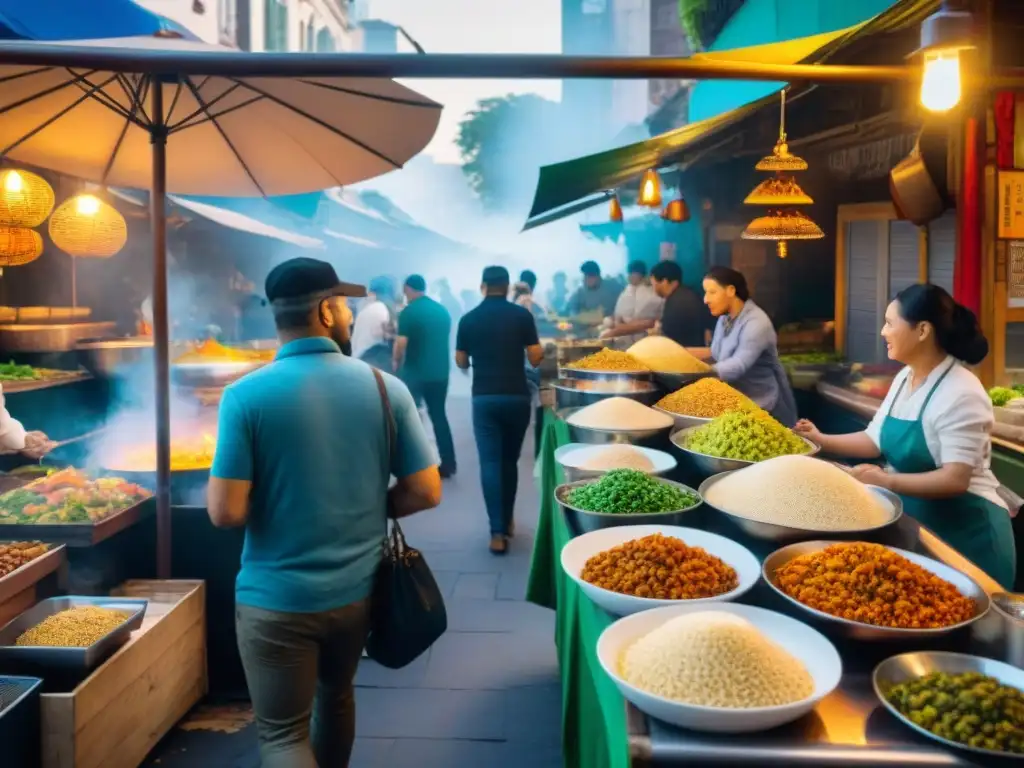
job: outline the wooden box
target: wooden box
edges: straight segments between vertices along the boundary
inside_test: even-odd
[[[42,694],[43,768],[137,768],[165,734],[207,693],[205,606],[205,587],[202,581],[129,581],[112,593],[119,596],[145,598],[150,601],[143,625],[124,646],[71,692]]]

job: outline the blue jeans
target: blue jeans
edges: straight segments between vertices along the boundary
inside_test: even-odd
[[[440,461],[440,471],[454,473],[456,469],[456,459],[452,435],[446,414],[445,407],[449,383],[447,379],[429,382],[409,380],[407,384],[417,406],[424,404],[433,427],[437,444]]]
[[[518,479],[518,463],[526,431],[530,422],[531,401],[528,395],[482,395],[473,397],[472,402],[474,432],[479,456],[483,493],[492,535],[499,534],[505,535],[513,518]]]

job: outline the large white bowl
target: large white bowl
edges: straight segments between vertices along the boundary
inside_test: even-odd
[[[734,603],[720,603],[713,606],[683,604],[641,612],[620,619],[605,629],[598,640],[597,653],[600,663],[625,698],[647,715],[670,724],[698,731],[725,733],[745,733],[763,731],[791,722],[805,715],[838,686],[842,673],[842,662],[836,649],[822,634],[793,618],[760,608]],[[787,705],[741,709],[692,705],[648,693],[625,682],[619,674],[619,658],[629,645],[670,620],[683,614],[703,612],[711,610],[726,612],[748,620],[767,637],[803,663],[814,681],[814,692],[807,699]]]
[[[590,458],[608,449],[610,445],[593,445],[581,443],[569,443],[556,449],[554,456],[555,460],[563,467],[568,482],[585,479],[599,477],[610,470],[600,470],[584,469],[583,467]],[[677,464],[675,457],[664,451],[638,446],[630,446],[648,457],[655,467],[648,474],[658,476],[663,475],[675,468]]]
[[[739,598],[756,584],[761,574],[760,562],[749,550],[725,537],[693,528],[664,525],[639,525],[601,529],[586,533],[571,540],[562,548],[561,565],[566,574],[572,578],[592,601],[605,610],[615,615],[623,616],[658,607],[732,601]],[[639,597],[617,593],[583,581],[581,575],[586,562],[595,555],[630,541],[654,534],[679,538],[689,546],[702,548],[732,567],[737,572],[738,586],[731,591],[715,597],[692,599],[660,599]]]

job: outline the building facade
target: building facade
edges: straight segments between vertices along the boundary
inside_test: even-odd
[[[147,6],[160,13],[159,7],[170,2],[185,4],[203,2],[209,5],[219,5],[214,14],[217,21],[219,42],[254,52],[275,51],[341,52],[358,50],[360,37],[358,33],[352,0],[147,0]]]
[[[135,0],[137,4],[156,14],[160,15],[183,26],[205,42],[212,44],[221,43],[219,9],[220,4],[231,5],[233,0]]]
[[[562,0],[562,53],[568,55],[611,55],[614,49],[612,0]],[[571,117],[579,122],[583,142],[604,141],[616,132],[613,111],[613,82],[609,80],[592,80],[572,79],[563,81],[562,98],[563,106]]]

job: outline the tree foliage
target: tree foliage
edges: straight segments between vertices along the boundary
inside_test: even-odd
[[[562,119],[559,104],[535,94],[510,94],[505,96],[484,99],[461,121],[456,142],[463,160],[462,169],[470,185],[486,208],[496,210],[532,195],[539,167],[547,163],[566,159],[574,154],[566,148],[565,132],[560,130]]]

